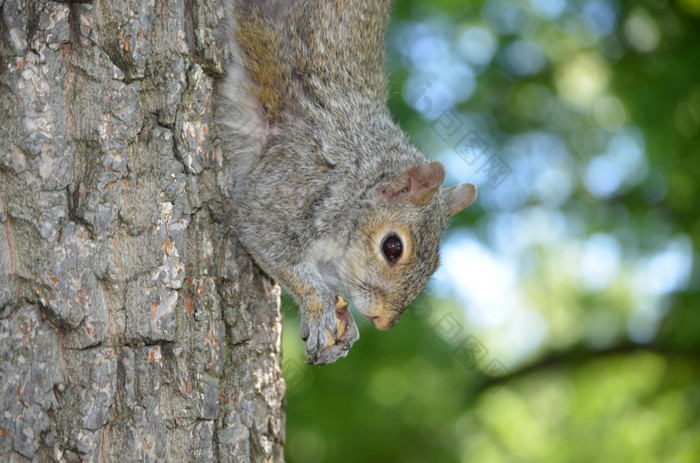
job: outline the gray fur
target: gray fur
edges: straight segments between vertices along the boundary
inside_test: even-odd
[[[351,315],[344,333],[340,337],[334,303],[336,295],[345,294],[359,311],[383,330],[395,325],[404,310],[421,291],[438,265],[438,245],[449,214],[472,203],[477,191],[472,186],[452,190],[451,195],[431,194],[425,202],[414,200],[412,194],[399,192],[390,201],[379,193],[410,168],[428,163],[422,154],[410,144],[387,110],[383,40],[390,7],[390,1],[368,2],[364,1],[328,2],[311,0],[286,3],[284,19],[271,15],[269,34],[280,34],[282,38],[275,61],[283,71],[279,89],[280,115],[275,118],[271,104],[259,101],[254,94],[258,84],[245,67],[258,58],[234,41],[232,48],[233,59],[221,87],[218,118],[225,154],[236,161],[231,216],[238,238],[260,266],[293,294],[301,307],[301,331],[310,364],[329,363],[344,355],[360,335]],[[381,254],[381,237],[392,231],[400,234],[408,252],[392,267]]]

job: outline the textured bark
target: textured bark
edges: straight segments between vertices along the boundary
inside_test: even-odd
[[[0,461],[282,461],[284,419],[281,407],[284,387],[280,374],[279,288],[262,276],[228,233],[224,220],[229,166],[211,135],[213,88],[225,57],[222,29],[224,9],[220,2],[145,0],[102,0],[91,3],[0,0]]]

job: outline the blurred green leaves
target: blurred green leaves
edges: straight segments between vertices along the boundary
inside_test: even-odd
[[[457,420],[465,438],[461,461],[507,461],[515,457],[520,461],[548,462],[553,461],[581,462],[600,461],[695,461],[700,450],[700,443],[697,438],[700,427],[695,413],[700,399],[699,376],[696,362],[645,352],[601,356],[578,365],[561,364],[512,382],[497,394],[484,396],[473,409]]]

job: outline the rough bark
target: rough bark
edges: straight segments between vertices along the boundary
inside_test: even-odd
[[[145,0],[101,0],[93,2],[38,2],[34,0],[0,0],[0,461],[281,461],[285,427],[281,406],[284,387],[280,374],[279,288],[262,276],[228,233],[225,218],[228,161],[223,159],[212,135],[213,87],[222,73],[225,49],[220,30],[225,12],[220,2]]]

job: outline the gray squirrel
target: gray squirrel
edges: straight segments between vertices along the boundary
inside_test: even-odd
[[[439,265],[439,243],[449,217],[475,202],[477,188],[471,183],[440,189],[446,173],[440,162],[430,162],[408,141],[387,110],[384,39],[391,6],[391,0],[283,0],[253,1],[237,0],[233,14],[231,62],[220,85],[217,118],[222,149],[235,161],[230,217],[238,239],[260,267],[293,295],[301,310],[300,336],[306,341],[306,353],[309,364],[326,364],[346,355],[360,335],[345,298],[381,331],[394,327],[408,305],[417,297]]]

